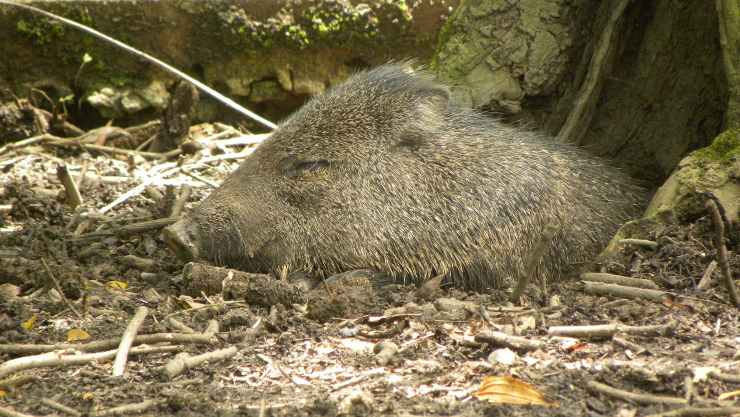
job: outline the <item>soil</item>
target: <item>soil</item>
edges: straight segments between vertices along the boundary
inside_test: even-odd
[[[225,300],[217,293],[190,293],[182,276],[183,265],[164,244],[157,228],[133,231],[122,226],[168,217],[183,184],[192,187],[187,206],[197,203],[238,164],[238,159],[188,166],[197,159],[243,151],[232,146],[190,146],[197,152],[179,157],[180,165],[193,167],[162,179],[157,174],[173,167],[162,160],[115,156],[42,143],[0,152],[0,406],[33,415],[64,414],[40,401],[49,398],[83,413],[98,415],[122,405],[143,404],[149,408],[120,412],[125,415],[316,416],[509,416],[642,416],[687,406],[680,404],[658,404],[656,399],[627,400],[590,389],[592,380],[631,393],[690,399],[696,407],[740,406],[740,320],[737,308],[730,306],[719,266],[712,272],[713,284],[703,291],[696,286],[716,256],[711,217],[706,215],[687,223],[654,227],[649,236],[658,248],[627,245],[600,270],[647,279],[671,295],[661,302],[587,294],[577,278],[550,284],[517,306],[508,302],[509,292],[470,293],[439,285],[417,287],[393,283],[375,286],[372,280],[353,279],[348,285],[321,285],[306,294],[306,303],[287,305]],[[200,333],[215,319],[220,328],[206,343],[165,343],[192,356],[235,346],[237,353],[225,359],[198,364],[171,378],[162,372],[164,365],[175,357],[175,351],[130,355],[123,377],[112,377],[113,359],[54,367],[35,367],[19,372],[2,373],[13,359],[40,353],[43,345],[71,343],[82,348],[87,343],[120,337],[141,305],[149,309],[139,334],[184,332],[171,318]],[[510,376],[530,384],[551,406],[499,404],[473,395],[488,376]],[[612,324],[635,326],[675,324],[672,331],[640,333],[621,332],[611,338],[547,336],[553,326]],[[513,349],[473,340],[475,335],[494,330],[543,342],[537,350]],[[73,211],[56,171],[62,160],[76,179],[83,170],[87,173],[80,189],[84,204]],[[100,209],[145,182],[160,192],[137,193],[104,213]],[[220,128],[208,125],[191,128],[191,135],[207,145]],[[733,239],[727,239],[730,269],[737,272],[740,262]],[[527,402],[536,400],[503,383],[502,392]],[[374,347],[391,341],[397,348],[396,354],[375,354]],[[735,375],[735,383],[710,376],[709,369]]]

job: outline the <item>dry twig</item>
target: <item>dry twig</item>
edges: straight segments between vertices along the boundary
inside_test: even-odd
[[[118,349],[100,352],[81,354],[73,349],[68,350],[43,353],[43,354],[12,359],[0,364],[0,378],[13,373],[28,369],[44,367],[49,367],[66,366],[110,359],[116,355]],[[130,354],[142,354],[168,352],[179,350],[181,346],[159,346],[155,347],[138,347],[130,350]]]
[[[332,392],[340,390],[347,387],[355,385],[369,378],[380,375],[385,374],[386,370],[383,368],[374,368],[376,369],[371,369],[356,377],[335,385],[331,389]]]
[[[717,259],[730,300],[736,307],[740,308],[740,297],[735,286],[727,255],[727,249],[724,242],[724,223],[722,219],[717,205],[713,199],[709,199],[706,204],[706,208],[710,211],[716,232],[715,233],[714,241],[717,252]]]
[[[553,326],[548,329],[548,336],[563,336],[583,338],[597,338],[610,337],[618,333],[638,335],[666,335],[672,333],[675,329],[677,325],[676,321],[672,320],[665,324],[642,326],[630,326],[617,323],[615,324],[582,326]]]
[[[643,394],[635,393],[614,388],[604,384],[594,381],[589,381],[586,385],[587,389],[593,392],[604,394],[612,397],[645,405],[648,404],[687,404],[686,400],[682,398],[662,396],[658,396],[649,394]]]
[[[129,323],[122,337],[114,363],[111,375],[115,377],[123,375],[127,360],[129,351],[136,336],[148,313],[148,308],[144,306],[140,306]]]
[[[166,319],[167,324],[172,328],[180,332],[190,334],[192,334],[196,332],[191,328],[173,317],[170,317]]]
[[[82,413],[72,408],[58,402],[49,398],[43,398],[39,401],[43,404],[54,410],[56,410],[71,416],[77,417],[82,416]]]
[[[632,287],[644,288],[657,290],[659,288],[657,284],[650,280],[623,276],[605,273],[583,273],[580,277],[581,281],[598,282],[610,284],[615,284]]]
[[[66,199],[72,209],[74,209],[82,204],[83,200],[79,190],[76,183],[72,178],[69,172],[66,164],[59,164],[57,167],[57,175],[59,179],[64,186],[66,195]]]
[[[613,284],[609,284],[598,282],[584,281],[584,291],[587,293],[597,295],[603,295],[635,299],[646,299],[658,302],[662,302],[668,298],[670,294],[664,291]]]
[[[625,245],[630,245],[642,247],[650,249],[656,249],[658,245],[657,242],[643,239],[638,239],[628,238],[619,240],[619,243]]]
[[[523,351],[535,350],[540,349],[546,345],[542,341],[532,340],[523,337],[510,335],[502,332],[494,331],[484,331],[475,336],[475,342],[486,343],[496,346],[508,347],[516,350]]]
[[[190,197],[192,190],[190,186],[186,185],[182,187],[182,188],[178,197],[174,203],[172,209],[172,213],[171,211],[170,217],[174,218],[178,218],[182,213],[185,207],[185,205]]]
[[[162,369],[164,375],[171,379],[188,369],[190,369],[203,363],[208,361],[212,362],[227,359],[233,356],[237,353],[237,346],[231,346],[231,347],[214,351],[191,357],[184,353],[177,356],[166,364]]]
[[[696,288],[700,290],[705,290],[710,287],[712,280],[712,275],[718,265],[716,260],[712,260],[708,266],[703,274],[701,279]]]
[[[0,345],[0,353],[19,354],[37,354],[63,350],[74,350],[84,352],[90,352],[111,349],[119,346],[121,338],[112,338],[83,344],[78,344],[68,343],[52,345],[30,344],[8,344]],[[137,335],[134,340],[133,345],[162,343],[199,344],[212,344],[215,340],[212,335],[200,333],[189,334],[177,333],[154,333],[156,334]]]
[[[5,417],[35,417],[37,416],[21,413],[16,411],[10,408],[0,406],[0,416]]]

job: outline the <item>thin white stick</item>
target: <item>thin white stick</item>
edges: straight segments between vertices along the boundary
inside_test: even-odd
[[[148,308],[144,306],[140,306],[137,310],[134,316],[127,327],[124,333],[117,352],[113,367],[112,374],[115,377],[123,375],[128,357],[128,353],[131,347],[137,333],[148,313]]]

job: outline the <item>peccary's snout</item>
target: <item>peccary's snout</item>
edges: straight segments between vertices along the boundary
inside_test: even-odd
[[[199,258],[198,248],[197,244],[198,240],[197,232],[192,224],[186,223],[185,219],[180,219],[175,223],[165,228],[162,232],[162,237],[165,242],[175,254],[178,258],[184,261],[190,261]]]

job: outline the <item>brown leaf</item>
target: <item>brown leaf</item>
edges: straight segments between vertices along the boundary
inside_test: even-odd
[[[490,376],[485,378],[479,390],[472,395],[479,399],[500,404],[529,405],[539,405],[549,407],[559,407],[558,403],[546,400],[542,394],[531,385],[514,377],[508,376]]]
[[[67,340],[68,342],[72,342],[86,340],[90,339],[90,335],[85,331],[81,329],[77,328],[72,328],[74,329],[70,329],[67,333]]]

